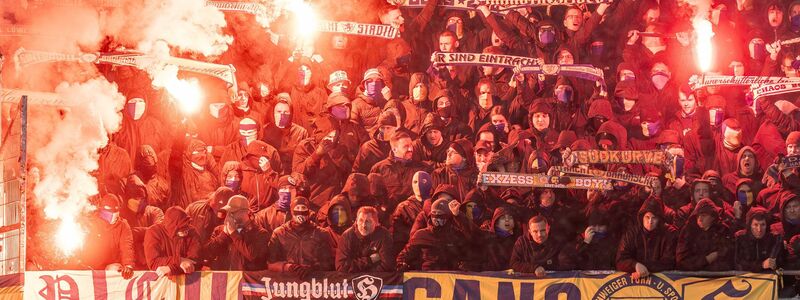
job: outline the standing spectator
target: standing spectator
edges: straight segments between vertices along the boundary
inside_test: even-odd
[[[220,209],[227,213],[224,224],[217,226],[206,246],[209,256],[217,258],[212,260],[211,264],[212,270],[228,270],[232,271],[239,270],[250,271],[263,270],[267,264],[267,248],[270,234],[252,221],[247,199],[239,194],[231,197],[225,206]]]
[[[311,222],[310,202],[305,197],[298,197],[292,203],[292,220],[275,229],[269,243],[269,271],[291,272],[304,279],[311,271],[334,271],[334,249],[330,234]]]
[[[150,227],[145,234],[144,245],[146,259],[149,269],[157,272],[159,276],[170,275],[176,275],[192,273],[199,267],[201,245],[200,245],[197,234],[192,227],[191,219],[182,208],[174,206],[166,210],[164,222]]]

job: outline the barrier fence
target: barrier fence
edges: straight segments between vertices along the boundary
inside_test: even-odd
[[[137,271],[132,279],[124,279],[116,272],[94,271],[34,271],[0,277],[0,299],[266,299],[351,299],[362,300],[385,299],[552,299],[672,299],[777,299],[779,275],[774,274],[718,272],[702,272],[706,275],[723,277],[698,277],[696,272],[675,272],[659,273],[634,281],[628,273],[602,271],[598,272],[549,272],[545,278],[537,278],[532,275],[507,272],[462,273],[456,272],[358,273],[322,272],[312,274],[303,280],[287,274],[263,271],[247,272],[223,272],[207,271],[178,276],[159,277],[155,272]]]

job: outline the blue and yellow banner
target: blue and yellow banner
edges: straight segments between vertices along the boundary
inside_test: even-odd
[[[467,299],[471,300],[486,299],[564,299],[572,300],[587,299],[599,300],[612,299],[666,299],[670,300],[697,299],[705,300],[738,298],[747,299],[777,299],[777,276],[772,274],[747,274],[733,277],[713,278],[703,278],[655,274],[639,280],[633,280],[629,273],[616,273],[608,275],[589,275],[579,272],[561,272],[549,273],[545,278],[536,278],[529,274],[523,275],[511,275],[504,273],[480,273],[476,274],[452,273],[431,273],[411,272],[404,274],[403,299]]]

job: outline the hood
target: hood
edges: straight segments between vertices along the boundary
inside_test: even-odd
[[[412,95],[413,93],[413,89],[418,83],[422,83],[424,85],[429,88],[430,86],[430,81],[428,76],[424,73],[418,72],[419,73],[414,73],[410,75],[410,78],[408,90],[408,95]],[[429,93],[427,98],[430,100],[430,93]],[[429,91],[430,92],[430,89],[428,89]]]
[[[241,179],[243,175],[241,163],[238,161],[228,161],[224,163],[223,167],[222,167],[219,175],[220,179],[220,185],[224,185],[226,180],[227,174],[231,171],[236,171],[239,175]]]
[[[123,195],[124,199],[147,199],[147,190],[146,186],[142,180],[136,175],[131,174],[127,177],[125,181],[124,191]]]
[[[748,146],[744,146],[738,151],[736,159],[736,174],[740,174],[740,163],[743,156],[747,151],[751,152],[755,157],[755,161],[754,174],[758,174],[762,172],[758,159],[758,156],[756,152],[752,147]]]
[[[137,150],[135,157],[135,169],[140,171],[156,165],[158,162],[157,154],[153,148],[149,145],[140,145]]]
[[[390,99],[384,106],[383,112],[390,112],[393,114],[395,113],[399,114],[401,124],[398,124],[399,127],[404,127],[405,122],[407,118],[407,113],[404,105],[400,101],[395,99]]]
[[[370,185],[367,175],[360,173],[351,173],[348,177],[341,192],[358,197],[365,197],[370,195],[369,187]]]
[[[778,153],[785,153],[786,149],[785,141],[782,137],[777,127],[771,122],[764,122],[759,128],[753,139],[752,145],[762,145],[758,147],[759,151],[756,156],[759,161],[759,166],[769,166],[774,160]]]
[[[600,99],[593,101],[590,105],[588,112],[588,118],[592,118],[596,116],[602,116],[609,120],[615,120],[615,116],[613,112],[611,102],[605,99]]]
[[[341,228],[345,228],[349,227],[353,224],[354,218],[350,202],[346,196],[340,194],[333,197],[328,205],[324,209],[324,211],[320,211],[321,218],[322,214],[329,225],[330,226]],[[332,216],[330,213],[330,209],[335,205],[343,205],[344,209],[347,214],[347,220],[343,226],[334,226],[333,223]]]
[[[445,125],[443,120],[434,114],[430,113],[425,116],[420,134],[420,137],[423,141],[425,136],[429,131],[434,129],[442,131],[444,141],[445,140],[449,140],[450,137],[444,136],[444,129]]]
[[[431,199],[433,200],[437,199],[437,197],[440,193],[444,193],[452,196],[453,198],[458,200],[457,198],[459,194],[457,189],[454,185],[448,184],[441,184],[436,187],[436,188],[433,193]]]
[[[664,215],[664,209],[663,204],[660,200],[656,198],[651,197],[646,199],[639,210],[637,223],[638,223],[640,227],[643,226],[642,221],[644,215],[649,212],[652,213],[659,218],[660,222],[658,224],[659,228],[663,226],[665,220]]]
[[[719,219],[718,208],[714,202],[709,198],[703,198],[696,204],[692,213],[690,216],[692,220],[698,215],[702,213],[706,213],[710,214],[716,218],[714,219]]]
[[[385,197],[389,194],[382,175],[378,173],[370,173],[367,177],[369,184],[369,192],[372,196],[380,198],[381,197]]]
[[[473,202],[478,204],[482,206],[484,206],[487,200],[482,192],[478,191],[478,189],[471,189],[466,195],[464,200],[463,198],[462,204],[465,204],[469,202]]]
[[[562,26],[553,21],[548,18],[542,18],[536,25],[536,31],[537,29],[536,35],[534,38],[536,42],[537,47],[541,49],[549,49],[551,50],[556,48],[560,45],[561,41],[562,34],[561,29]],[[540,28],[544,26],[550,26],[554,29],[555,33],[555,40],[550,44],[546,48],[539,40],[538,33]]]
[[[189,159],[194,149],[200,149],[200,148],[204,149],[206,148],[206,144],[202,141],[201,140],[192,138],[188,142],[187,146],[184,152],[186,158]]]
[[[246,152],[245,157],[250,155],[260,157],[265,157],[270,158],[271,154],[275,152],[274,148],[268,144],[264,142],[259,140],[255,140],[249,144],[246,148]]]
[[[787,190],[781,190],[783,191],[779,192],[778,198],[780,205],[780,218],[782,222],[786,223],[786,221],[784,215],[785,206],[791,201],[794,200],[800,201],[800,195],[799,195],[794,192]]]
[[[756,207],[752,207],[747,213],[746,215],[746,219],[745,228],[748,229],[748,233],[753,220],[756,216],[762,216],[766,219],[767,227],[768,229],[772,222],[770,213],[764,208],[757,206]]]
[[[781,25],[776,29],[780,32],[783,28],[788,28],[789,18],[789,14],[787,11],[787,6],[782,3],[786,2],[775,0],[764,3],[767,5],[761,6],[762,10],[761,15],[763,18],[762,23],[767,31],[769,31],[772,29],[769,25],[769,18],[768,11],[770,6],[776,6],[780,8],[783,13],[783,19]],[[769,42],[769,39],[765,39],[765,42]]]
[[[553,63],[557,63],[559,54],[562,50],[565,50],[572,54],[574,59],[574,63],[577,64],[580,62],[580,58],[578,53],[579,52],[566,45],[562,45],[557,48],[557,49],[553,54],[552,61]]]
[[[475,138],[476,144],[480,137],[480,133],[485,132],[492,132],[493,134],[494,149],[491,151],[496,152],[500,149],[501,143],[501,137],[505,135],[505,133],[499,132],[491,122],[487,122],[481,126],[475,134]]]
[[[603,133],[607,133],[613,135],[617,140],[617,150],[627,150],[627,144],[628,140],[627,131],[623,126],[615,121],[608,121],[603,123],[598,130],[598,134]]]
[[[191,229],[191,219],[184,209],[178,206],[174,206],[167,209],[164,215],[163,224],[168,233],[171,237],[175,237],[177,232],[183,230]]]
[[[466,166],[471,167],[475,165],[474,151],[472,142],[465,138],[464,138],[451,142],[450,146],[460,154],[461,154],[466,161]]]
[[[491,222],[489,225],[490,230],[493,234],[495,231],[495,226],[498,219],[505,215],[510,215],[514,218],[514,213],[509,207],[505,205],[501,205],[495,209],[493,214],[492,217]],[[518,224],[515,224],[514,228],[516,228]],[[514,232],[520,231],[518,230],[514,230]],[[518,223],[516,222],[516,217],[515,219],[515,223]]]

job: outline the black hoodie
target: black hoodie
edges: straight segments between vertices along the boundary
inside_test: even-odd
[[[672,225],[665,224],[664,210],[663,205],[659,199],[651,198],[644,202],[638,214],[637,226],[631,227],[625,234],[620,242],[616,258],[616,266],[617,270],[625,272],[632,273],[636,271],[635,267],[636,263],[640,263],[646,266],[651,273],[674,269],[675,265],[675,256],[676,230]],[[656,228],[652,231],[647,231],[642,222],[644,215],[649,212],[653,213],[659,220]]]

